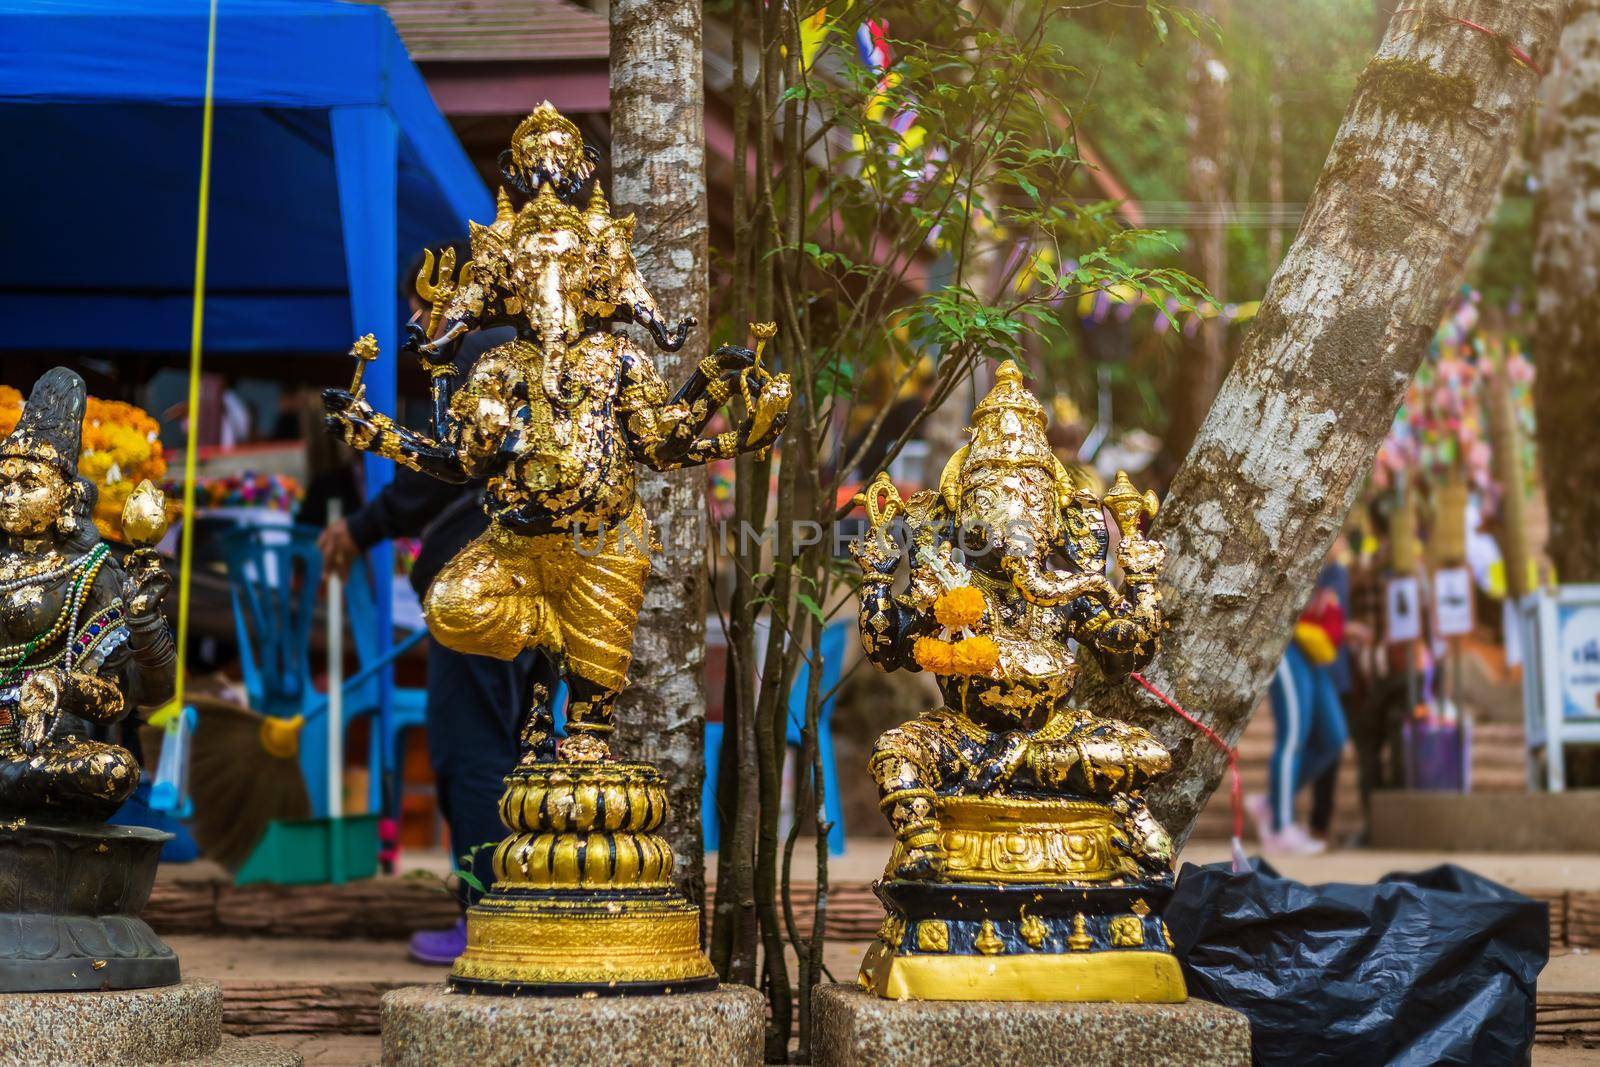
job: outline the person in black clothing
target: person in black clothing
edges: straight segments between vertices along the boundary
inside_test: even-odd
[[[362,490],[350,450],[324,431],[320,397],[308,391],[299,402],[299,435],[304,444],[306,464],[306,488],[295,513],[295,524],[322,528],[329,525],[331,504],[337,500],[340,515],[350,515],[362,505]]]
[[[431,640],[428,645],[426,728],[439,805],[456,855],[472,854],[463,864],[485,888],[492,882],[491,849],[476,846],[498,842],[506,835],[498,811],[503,779],[519,760],[519,740],[534,684],[554,694],[557,680],[556,670],[545,655],[527,650],[512,661],[462,654]],[[488,526],[488,519],[477,500],[483,484],[451,485],[397,464],[394,479],[354,514],[327,526],[318,541],[327,568],[343,575],[357,555],[385,539],[420,536],[422,543],[409,580],[420,598],[445,564]],[[411,957],[425,963],[450,964],[465,948],[465,920],[446,931],[422,931],[411,939]],[[463,341],[456,360],[460,382],[481,354],[513,337],[511,328],[475,332]],[[463,909],[479,895],[463,881],[459,893]]]

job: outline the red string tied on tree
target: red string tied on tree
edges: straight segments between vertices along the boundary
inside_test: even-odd
[[[1491,38],[1502,45],[1511,56],[1542,79],[1544,72],[1529,53],[1514,42],[1506,35],[1487,26],[1462,17],[1434,11],[1426,11],[1419,8],[1410,7],[1397,9],[1395,15],[1406,14],[1429,15],[1444,21],[1456,23]]]
[[[1225,755],[1230,779],[1230,803],[1232,819],[1231,853],[1232,869],[1236,874],[1250,869],[1243,850],[1243,826],[1244,820],[1242,782],[1237,763],[1237,751],[1206,725],[1185,710],[1136,671],[1129,675],[1135,682],[1204,735],[1210,743]]]

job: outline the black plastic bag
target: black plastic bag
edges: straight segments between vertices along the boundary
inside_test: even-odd
[[[1378,883],[1307,886],[1285,878],[1258,859],[1254,870],[1234,874],[1228,865],[1185,865],[1164,914],[1192,996],[1237,1009],[1250,1019],[1255,1064],[1301,1067],[1453,1064],[1486,1067],[1526,1064],[1535,1034],[1535,982],[1549,955],[1548,906],[1450,864],[1415,874],[1391,874]]]

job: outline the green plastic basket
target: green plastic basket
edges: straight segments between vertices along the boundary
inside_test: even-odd
[[[377,871],[379,847],[378,814],[271,822],[256,847],[235,875],[235,884],[269,883],[284,885],[328,884],[373,877]]]

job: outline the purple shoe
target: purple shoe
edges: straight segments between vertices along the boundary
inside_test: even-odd
[[[467,938],[465,918],[450,928],[441,930],[419,931],[412,936],[409,943],[409,955],[412,960],[426,965],[449,966],[465,951]]]

